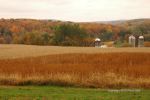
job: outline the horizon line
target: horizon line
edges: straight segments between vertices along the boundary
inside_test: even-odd
[[[147,17],[143,18],[145,17],[141,18],[133,18],[129,19],[131,18],[125,19],[120,19],[108,20],[104,20],[90,21],[75,21],[67,20],[55,19],[51,18],[53,19],[43,18],[20,18],[22,17],[18,18],[6,18],[0,17],[0,19],[8,19],[6,20],[12,19],[16,19],[14,20],[21,19],[19,20],[23,19],[36,20],[50,20],[57,21],[70,22],[84,23],[89,22],[107,22],[120,21],[124,21],[135,20],[146,19],[150,19],[150,18]]]

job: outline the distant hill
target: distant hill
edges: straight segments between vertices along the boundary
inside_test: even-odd
[[[140,24],[146,22],[150,22],[150,18],[146,18],[148,19],[138,19],[126,20],[122,20],[108,21],[100,21],[95,23],[99,23],[108,24],[117,25],[122,25],[127,23],[132,24]]]
[[[115,25],[123,23],[127,21],[128,20],[117,20],[113,21],[99,21],[95,23],[107,24],[110,24]]]
[[[86,38],[82,40],[86,41],[87,45],[91,40],[92,42],[94,38],[97,37],[101,38],[104,41],[117,41],[115,40],[127,41],[127,38],[129,34],[144,35],[145,39],[148,41],[150,41],[150,19],[141,19],[127,20],[107,21],[87,22],[77,22],[65,21],[50,19],[45,19],[41,20],[35,19],[0,19],[0,43],[7,43],[26,44],[37,44],[41,45],[42,44],[47,45],[51,45],[53,44],[54,36],[56,36],[57,31],[61,29],[65,29],[62,31],[68,33],[66,34],[71,34],[75,31],[76,31],[76,34],[81,32],[86,34]],[[64,38],[68,41],[69,41],[76,38],[69,36],[71,37],[70,39],[66,38]],[[79,41],[73,40],[75,41],[74,43]],[[69,32],[71,31],[69,30],[74,30],[74,31]],[[66,24],[67,26],[64,25]]]

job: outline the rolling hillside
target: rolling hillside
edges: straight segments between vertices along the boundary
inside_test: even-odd
[[[88,45],[82,45],[85,44],[90,44],[97,37],[101,38],[102,41],[115,41],[120,43],[121,42],[127,42],[128,38],[127,37],[131,34],[140,35],[144,35],[145,39],[145,41],[150,41],[150,19],[145,19],[125,20],[114,21],[102,22],[88,22],[80,23],[64,21],[54,20],[46,20],[26,19],[0,19],[0,43],[3,44],[15,44],[44,45],[56,45],[58,46],[63,45],[68,46],[66,45],[77,46],[90,46]],[[61,40],[59,41],[54,41],[56,40]]]
[[[137,24],[141,24],[145,22],[150,22],[150,18],[146,18],[148,19],[139,19],[125,20],[121,20],[107,21],[100,21],[97,23],[109,24],[116,25],[120,25],[128,23],[135,25]]]

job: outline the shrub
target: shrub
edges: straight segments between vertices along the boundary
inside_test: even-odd
[[[133,46],[128,43],[124,43],[123,42],[122,47],[131,47]]]

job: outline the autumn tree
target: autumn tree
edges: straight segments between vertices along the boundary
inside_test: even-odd
[[[68,24],[63,24],[56,28],[55,34],[53,39],[53,43],[57,45],[74,45],[78,46],[82,45],[83,39],[86,38],[87,35],[85,30],[81,28],[78,24],[70,24],[66,23]]]

